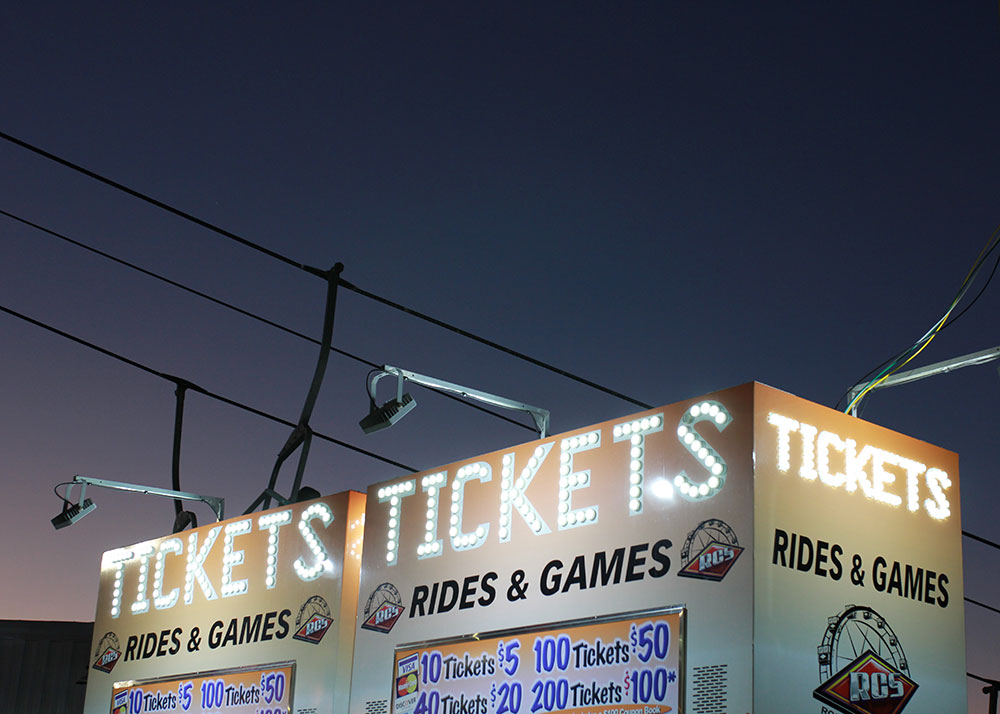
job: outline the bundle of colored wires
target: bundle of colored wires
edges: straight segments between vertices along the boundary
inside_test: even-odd
[[[868,393],[912,360],[925,349],[944,328],[951,325],[977,301],[992,280],[1000,263],[1000,252],[987,280],[973,300],[960,312],[953,317],[951,316],[975,281],[990,255],[1000,246],[1000,225],[992,234],[963,281],[955,297],[941,318],[931,326],[925,334],[908,348],[870,371],[858,383],[874,374],[861,391],[857,393],[844,409],[844,413],[849,413]],[[847,395],[850,390],[838,401],[838,405]]]

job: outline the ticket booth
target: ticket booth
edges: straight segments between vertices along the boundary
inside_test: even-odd
[[[356,633],[350,714],[534,714],[557,711],[584,714],[717,714],[748,713],[935,714],[966,711],[965,661],[958,462],[955,454],[754,382],[475,457],[369,487]]]
[[[331,714],[348,710],[363,530],[364,494],[347,492],[323,498],[246,515],[104,553],[102,561],[93,646],[93,664],[87,680],[86,714],[145,714],[153,712],[252,714]]]

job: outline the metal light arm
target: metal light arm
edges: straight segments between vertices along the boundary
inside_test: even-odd
[[[869,393],[879,389],[905,384],[970,366],[979,365],[1000,359],[1000,346],[953,358],[890,376],[871,389]],[[856,384],[847,394],[848,405],[865,389],[868,382]],[[857,416],[858,403],[854,405],[851,411],[852,415]]]
[[[70,491],[74,485],[81,484],[80,500],[82,501],[88,484],[105,488],[122,491],[156,495],[174,499],[201,501],[207,504],[213,511],[220,522],[224,517],[224,499],[219,497],[206,496],[193,493],[160,488],[83,476],[75,475],[73,480],[67,488],[66,500],[69,501]]]
[[[397,398],[402,398],[403,380],[410,381],[430,388],[453,393],[463,397],[499,407],[529,413],[535,424],[541,438],[545,438],[548,434],[550,421],[550,414],[548,410],[443,380],[405,370],[389,365],[385,365],[380,368],[382,372],[374,376],[369,385],[369,394],[374,401],[375,384],[382,376],[393,375],[398,378],[397,391]]]

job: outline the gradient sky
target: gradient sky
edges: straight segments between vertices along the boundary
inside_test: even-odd
[[[755,379],[829,406],[868,370],[915,341],[940,317],[999,220],[1000,21],[992,0],[947,2],[819,3],[402,3],[7,3],[0,7],[0,129],[312,266],[345,263],[345,279],[657,406]],[[0,618],[92,620],[102,551],[168,533],[173,514],[169,501],[94,490],[98,511],[66,531],[55,532],[47,521],[60,509],[51,487],[78,474],[170,487],[173,385],[0,313],[0,477],[7,503],[0,556]],[[0,216],[0,304],[235,400],[296,420],[315,365],[315,347]],[[314,278],[0,140],[0,208],[313,336],[320,334],[325,285]],[[637,411],[637,407],[342,291],[334,344],[357,355],[548,407],[557,432]],[[963,528],[999,542],[996,475],[1000,381],[995,363],[873,395],[863,417],[960,453]],[[531,433],[415,388],[419,408],[393,429],[365,438],[356,424],[367,408],[364,366],[334,355],[314,417],[313,428],[421,469],[528,440]],[[185,418],[181,487],[226,498],[230,515],[241,512],[262,489],[288,429],[191,393]],[[927,363],[999,345],[1000,285],[991,285],[973,309],[917,358]],[[334,445],[317,442],[305,481],[323,492],[358,489],[402,472]],[[969,605],[969,672],[1000,678],[1000,615]],[[966,595],[1000,607],[1000,552],[965,542]],[[972,683],[969,711],[985,711],[985,698]]]

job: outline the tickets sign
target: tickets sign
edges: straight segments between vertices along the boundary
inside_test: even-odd
[[[548,706],[582,712],[677,711],[695,714],[698,702],[714,701],[726,711],[751,711],[753,671],[753,385],[746,385],[566,432],[369,486],[350,714],[384,711],[400,714],[497,714],[539,712]],[[591,622],[629,612],[650,612],[683,606],[685,625],[692,634],[681,662],[648,664],[631,657],[599,674],[591,667],[535,672],[534,649],[536,633],[549,630],[558,647],[619,639],[631,648],[629,626],[613,635],[560,634],[565,628],[543,623]],[[457,637],[456,663],[486,655],[493,666],[500,666],[496,645],[477,651],[468,640],[524,627],[533,628],[519,644],[520,674],[474,677],[475,688],[451,678],[427,684],[400,647]],[[677,655],[678,633],[672,624],[669,656]]]
[[[505,714],[563,712],[574,714],[664,714],[678,711],[683,701],[684,615],[682,608],[639,613],[478,635],[474,638],[402,646],[395,652],[392,714],[447,714],[451,712],[470,712],[476,714]]]
[[[108,551],[103,556],[90,672],[84,714],[106,714],[116,683],[163,681],[186,672],[219,672],[271,662],[296,662],[296,678],[283,680],[298,707],[320,714],[333,714],[347,710],[361,561],[364,495],[347,492],[234,518]],[[152,697],[142,711],[186,712],[180,692],[163,692],[164,698]],[[227,699],[199,699],[200,685],[196,684],[193,702],[207,701],[212,713],[227,711]],[[253,714],[288,714],[283,704],[262,702],[253,709]],[[136,695],[132,705],[147,701]]]
[[[517,704],[535,713],[554,710],[624,712],[629,707],[671,706],[688,714],[713,712],[804,712],[805,714],[928,714],[963,710],[965,696],[960,490],[956,454],[755,382],[543,438],[369,486],[350,714],[507,714]],[[529,680],[501,674],[448,677],[445,656],[474,671],[478,656],[498,667],[506,663],[498,649],[476,649],[483,632],[508,632],[528,624],[612,617],[616,613],[682,606],[689,637],[671,703],[644,702],[664,688],[663,673],[634,680],[636,688],[617,694],[608,681],[577,672],[530,673]],[[462,644],[441,653],[441,678],[432,679],[432,651],[417,644],[452,635]],[[533,652],[535,639],[521,641],[519,652]]]
[[[179,712],[187,714],[290,714],[292,707],[293,678],[295,668],[293,663],[280,663],[257,668],[245,668],[212,672],[195,675],[136,682],[132,681],[115,684],[112,694],[111,714],[144,714],[156,712]]]

